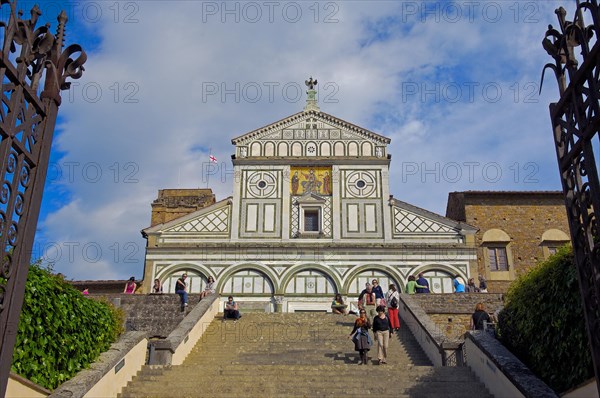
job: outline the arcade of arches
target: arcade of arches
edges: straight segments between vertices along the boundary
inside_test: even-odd
[[[364,288],[365,284],[377,279],[386,292],[389,285],[394,284],[401,289],[406,283],[407,278],[391,274],[376,267],[364,270],[350,277],[345,281],[329,271],[318,269],[305,268],[288,276],[285,275],[273,281],[266,273],[259,271],[261,267],[256,265],[249,268],[241,268],[231,274],[224,281],[218,281],[218,293],[222,296],[232,295],[245,301],[254,301],[255,306],[263,306],[266,311],[275,310],[276,296],[312,298],[321,301],[325,299],[328,303],[335,294],[340,293],[352,302]],[[431,268],[421,271],[429,282],[433,293],[452,293],[452,276],[447,270]],[[182,265],[188,276],[187,280],[190,293],[198,293],[204,290],[209,276],[189,265]],[[182,272],[168,273],[162,279],[165,293],[174,293],[176,280],[181,276]]]

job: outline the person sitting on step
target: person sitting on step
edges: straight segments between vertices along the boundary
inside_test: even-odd
[[[186,306],[188,306],[188,299],[186,277],[187,279],[187,273],[183,273],[182,277],[176,280],[175,293],[179,295],[181,299],[181,310],[184,311]]]
[[[237,303],[234,301],[232,296],[228,296],[228,300],[225,304],[224,313],[224,319],[233,319],[236,321],[241,317]]]
[[[154,282],[153,288],[152,289],[152,293],[155,294],[162,294],[163,292],[163,288],[161,283],[159,279],[155,279]]]
[[[205,288],[201,293],[200,297],[201,299],[209,295],[215,293],[215,287],[216,283],[213,277],[209,275]]]
[[[345,305],[343,300],[341,294],[337,293],[332,303],[331,308],[333,313],[338,314],[347,315],[346,311],[347,305]]]

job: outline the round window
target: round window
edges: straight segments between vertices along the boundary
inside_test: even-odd
[[[356,186],[360,189],[364,188],[366,185],[365,181],[363,180],[359,180],[356,182]]]
[[[266,182],[261,180],[262,181],[257,182],[259,183],[257,184],[260,189],[264,189],[267,185],[267,183]]]

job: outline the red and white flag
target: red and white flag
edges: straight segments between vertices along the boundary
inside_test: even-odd
[[[209,157],[210,162],[217,163],[217,161],[216,157],[211,154]]]

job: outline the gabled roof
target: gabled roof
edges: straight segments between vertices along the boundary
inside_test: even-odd
[[[164,231],[179,225],[185,224],[187,222],[205,214],[208,214],[222,207],[230,205],[232,201],[233,197],[228,197],[213,204],[172,220],[166,223],[158,224],[148,228],[144,229],[141,231],[144,236],[150,233],[154,233]]]
[[[460,222],[440,215],[422,208],[413,205],[399,200],[394,198],[390,198],[390,204],[406,210],[417,215],[419,215],[449,228],[451,228],[459,232],[471,233],[473,234],[479,229],[476,227],[471,225],[464,222]]]
[[[245,144],[250,141],[260,138],[274,131],[282,129],[311,117],[317,118],[326,123],[329,123],[351,131],[363,136],[369,139],[381,142],[383,144],[389,144],[391,139],[378,134],[338,118],[324,112],[308,111],[304,111],[292,115],[280,120],[247,133],[232,139],[232,144],[236,145],[241,144]]]

